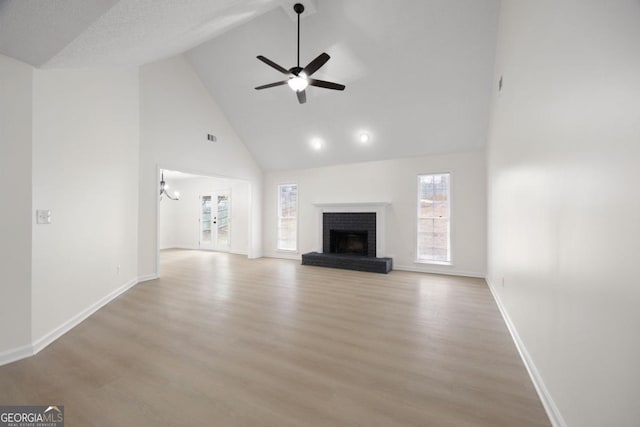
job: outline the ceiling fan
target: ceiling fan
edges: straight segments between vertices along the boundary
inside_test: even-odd
[[[331,57],[326,53],[322,53],[312,61],[304,68],[300,67],[300,16],[304,11],[304,5],[297,3],[292,7],[297,15],[298,22],[297,25],[297,48],[297,66],[293,67],[288,70],[265,57],[261,55],[257,56],[258,59],[287,76],[285,80],[256,87],[255,89],[259,90],[288,84],[291,89],[295,91],[300,104],[306,103],[306,94],[305,90],[309,85],[334,90],[344,90],[346,85],[310,78],[310,76],[323,66]]]

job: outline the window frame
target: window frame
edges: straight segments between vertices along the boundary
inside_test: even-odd
[[[416,178],[416,209],[415,232],[415,263],[422,264],[428,264],[449,266],[453,266],[453,257],[452,240],[453,232],[452,228],[453,214],[453,202],[452,198],[453,176],[452,171],[444,171],[438,172],[419,173]],[[447,245],[447,260],[445,261],[420,258],[419,248],[420,238],[419,224],[420,220],[424,218],[420,216],[421,186],[421,178],[427,176],[434,176],[437,175],[448,175],[448,180],[449,184],[447,190],[448,212],[449,210],[448,221],[448,231],[447,236],[448,240]]]
[[[281,183],[277,185],[276,192],[277,190],[276,197],[276,251],[286,253],[298,253],[299,243],[299,185],[294,182],[290,182],[286,183]],[[296,186],[296,191],[295,218],[296,228],[295,249],[284,249],[279,247],[280,240],[280,219],[286,217],[281,217],[281,187]]]

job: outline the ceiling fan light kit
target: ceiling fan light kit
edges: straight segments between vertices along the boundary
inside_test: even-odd
[[[304,68],[300,67],[300,16],[304,11],[304,4],[296,3],[293,8],[297,15],[297,65],[288,70],[265,57],[261,55],[257,56],[259,60],[287,76],[287,80],[271,83],[256,87],[255,90],[260,90],[287,84],[296,93],[299,103],[302,104],[306,102],[306,87],[312,86],[341,91],[345,89],[345,85],[311,78],[309,77],[323,66],[330,58],[328,54],[322,53],[312,61]]]
[[[296,92],[299,92],[304,90],[308,87],[308,83],[307,76],[302,72],[297,76],[293,77],[288,80],[287,82],[290,88]]]

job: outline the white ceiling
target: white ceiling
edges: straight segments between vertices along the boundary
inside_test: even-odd
[[[301,26],[301,66],[324,51],[333,58],[313,76],[348,85],[344,93],[312,87],[307,90],[307,104],[299,105],[293,92],[286,85],[257,92],[253,87],[283,79],[280,74],[254,58],[262,54],[287,68],[295,65],[296,26],[289,8],[293,0],[71,0],[0,0],[0,52],[34,65],[53,68],[137,65],[183,52],[261,166],[267,170],[313,167],[332,164],[432,154],[480,148],[485,145],[496,42],[499,0],[317,0],[309,4],[315,13],[303,14]],[[318,152],[309,148],[312,138],[321,138],[324,145]],[[366,132],[372,137],[366,145],[357,142],[359,132]]]
[[[180,180],[189,179],[200,178],[203,176],[183,172],[179,171],[170,170],[166,169],[168,170],[162,170],[162,176],[166,180]]]
[[[481,148],[486,141],[497,31],[498,0],[401,0],[387,1],[356,0],[318,1],[317,12],[301,22],[301,67],[325,50],[332,58],[314,77],[346,84],[346,91],[340,92],[311,87],[307,91],[307,104],[299,105],[295,95],[286,85],[256,92],[254,86],[282,80],[282,75],[256,59],[260,53],[286,68],[294,67],[296,59],[296,27],[281,8],[275,9],[190,51],[186,55],[203,81],[260,164],[267,170],[314,167],[332,164],[422,155]],[[315,151],[308,146],[314,137],[324,140],[323,150]],[[360,144],[356,137],[363,130],[371,135],[370,143]]]
[[[0,0],[0,53],[10,56],[35,66],[41,66],[83,33],[91,24],[114,5],[119,0],[75,0],[57,1],[35,0]]]
[[[231,179],[227,178],[216,177],[210,176],[193,174],[180,171],[166,169],[161,171],[166,182],[178,182],[186,180],[201,179],[207,179],[215,181],[220,186],[230,185]]]
[[[52,68],[64,68],[138,65],[183,52],[235,26],[248,21],[266,11],[279,6],[280,0],[45,0],[0,0],[0,52],[39,67]]]

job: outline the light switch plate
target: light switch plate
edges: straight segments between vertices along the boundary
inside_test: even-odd
[[[37,210],[36,213],[37,224],[51,224],[51,210]]]

